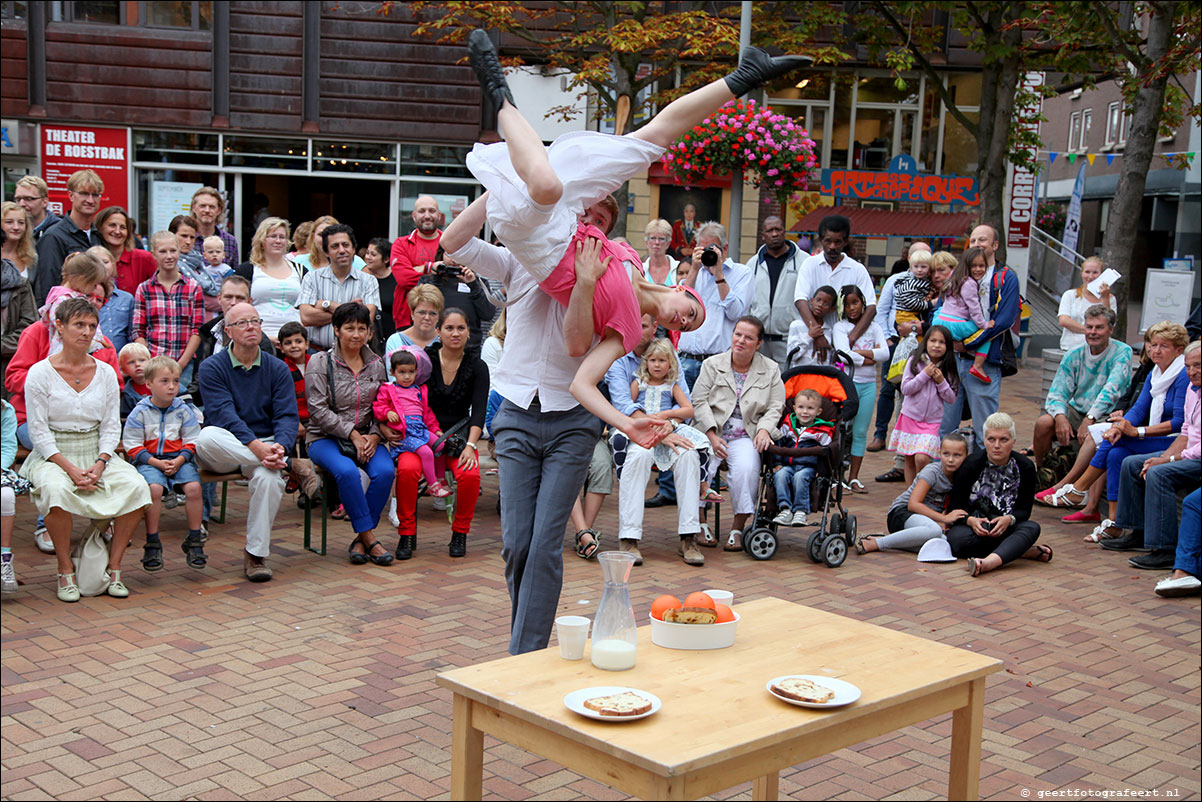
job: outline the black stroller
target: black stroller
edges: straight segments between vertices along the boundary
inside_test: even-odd
[[[823,397],[822,418],[836,422],[836,435],[829,446],[798,448],[768,447],[767,454],[791,457],[818,456],[818,470],[812,490],[822,511],[821,521],[808,539],[806,549],[810,559],[833,568],[843,564],[857,531],[856,518],[842,507],[845,462],[842,456],[850,446],[853,422],[858,410],[858,398],[852,378],[835,366],[816,365],[791,368],[782,375],[788,399],[807,387],[815,390]],[[772,466],[767,459],[762,464],[753,523],[742,539],[744,551],[759,561],[772,558],[778,547],[778,525],[773,520],[776,508]],[[850,357],[844,360],[850,366]]]

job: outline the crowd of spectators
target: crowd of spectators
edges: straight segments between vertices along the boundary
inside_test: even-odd
[[[0,288],[0,356],[5,362],[3,590],[15,591],[11,495],[27,491],[39,513],[36,545],[57,555],[59,599],[76,602],[81,592],[69,544],[72,515],[111,523],[104,593],[127,596],[121,557],[144,522],[143,569],[162,569],[161,509],[182,502],[188,516],[180,545],[189,568],[204,569],[213,487],[202,475],[241,473],[250,484],[243,571],[250,581],[269,581],[272,527],[285,494],[294,488],[351,525],[350,562],[385,565],[417,555],[417,502],[422,493],[442,497],[444,480],[456,493],[448,554],[465,557],[481,486],[481,445],[534,448],[545,432],[523,430],[517,402],[581,416],[552,469],[575,526],[575,553],[588,560],[603,546],[595,518],[618,475],[619,547],[642,563],[643,507],[678,504],[679,557],[688,565],[705,564],[704,547],[739,551],[759,501],[762,466],[770,447],[829,443],[835,427],[817,418],[818,402],[800,392],[787,399],[782,373],[807,365],[832,365],[851,376],[860,411],[851,423],[845,491],[865,492],[857,473],[866,450],[894,450],[897,467],[877,480],[906,483],[887,516],[888,533],[855,538],[858,553],[945,550],[979,576],[1022,558],[1046,562],[1054,556],[1031,517],[1033,503],[1072,508],[1108,501],[1107,514],[1087,540],[1108,549],[1136,551],[1133,567],[1175,571],[1155,589],[1166,596],[1198,589],[1199,344],[1175,321],[1152,325],[1140,360],[1115,334],[1114,297],[1084,288],[1103,268],[1095,258],[1082,265],[1082,287],[1066,292],[1059,311],[1066,350],[1025,454],[1018,449],[1014,419],[998,409],[1001,383],[1014,370],[1014,340],[1020,305],[1017,274],[997,260],[998,233],[986,225],[971,231],[966,258],[915,243],[880,290],[850,251],[851,225],[838,215],[823,219],[813,254],[788,239],[781,217],[764,219],[761,248],[745,266],[730,259],[726,230],[716,222],[651,220],[643,272],[655,284],[691,288],[707,308],[702,326],[670,337],[648,314],[636,348],[613,364],[602,385],[619,413],[669,423],[673,431],[654,449],[633,442],[522,375],[494,376],[507,358],[542,359],[563,318],[494,245],[455,242],[454,256],[443,253],[443,217],[433,197],[415,199],[411,235],[359,242],[353,229],[328,215],[295,227],[281,217],[263,216],[244,262],[235,236],[223,227],[224,196],[209,186],[196,192],[190,210],[142,244],[125,209],[97,209],[104,187],[97,174],[82,169],[68,181],[69,213],[58,219],[47,209],[45,183],[28,176],[0,211],[4,235]],[[772,459],[781,525],[806,526],[813,470],[804,458]],[[542,481],[501,460],[503,514],[528,515]],[[1043,472],[1057,448],[1078,453],[1073,471],[1044,483]],[[710,502],[729,502],[734,518],[729,532],[712,533],[705,515]],[[504,283],[515,305],[501,316],[478,272]],[[391,501],[398,536],[394,550],[378,532]],[[17,443],[29,452],[18,473],[10,472]],[[544,562],[547,576],[559,554],[518,556]],[[515,629],[514,650],[539,641]],[[1192,490],[1179,526],[1176,497]],[[322,499],[320,473],[330,476],[331,498]],[[656,495],[645,498],[652,471],[658,471]],[[1088,508],[1066,521],[1089,520]]]

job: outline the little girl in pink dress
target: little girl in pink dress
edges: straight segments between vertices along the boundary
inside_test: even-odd
[[[381,425],[388,426],[404,434],[404,438],[399,444],[389,447],[389,453],[395,458],[402,452],[414,453],[419,456],[429,495],[436,497],[447,497],[452,492],[449,486],[438,478],[435,469],[432,445],[441,435],[437,419],[429,406],[426,386],[417,383],[419,367],[424,359],[424,375],[422,381],[429,376],[431,365],[424,352],[401,348],[390,356],[390,368],[396,384],[382,384],[373,405],[374,415]]]

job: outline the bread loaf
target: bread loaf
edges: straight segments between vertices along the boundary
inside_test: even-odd
[[[663,620],[667,622],[686,624],[714,624],[717,620],[717,614],[715,610],[702,607],[683,607],[676,609],[668,609],[664,611]]]
[[[831,700],[835,695],[834,691],[811,681],[807,679],[795,678],[788,678],[772,686],[772,690],[776,693],[792,700],[810,703],[825,703]]]
[[[623,692],[623,693],[597,697],[583,701],[584,707],[597,712],[603,716],[611,716],[620,717],[641,715],[650,711],[653,703],[643,697],[632,692]]]

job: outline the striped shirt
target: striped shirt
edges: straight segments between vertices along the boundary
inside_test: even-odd
[[[165,355],[177,360],[181,357],[191,337],[199,335],[199,330],[205,321],[202,291],[197,283],[181,274],[169,289],[160,284],[157,274],[139,285],[135,294],[133,325],[131,335],[133,339],[145,338],[152,356]]]
[[[380,305],[378,281],[375,277],[363,271],[352,269],[344,279],[340,281],[330,265],[312,271],[304,276],[296,306],[308,304],[317,306],[327,300],[334,304],[346,303],[355,299],[362,299],[362,304],[378,309]],[[319,350],[329,349],[334,343],[333,325],[328,324],[323,326],[308,326],[310,345]]]

